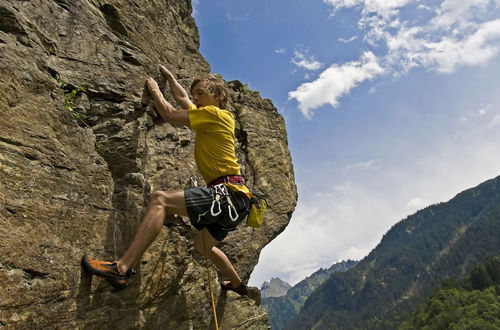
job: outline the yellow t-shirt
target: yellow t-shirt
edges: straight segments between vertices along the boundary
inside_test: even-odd
[[[229,111],[220,109],[214,106],[208,106],[197,108],[194,104],[188,109],[188,113],[191,129],[196,132],[195,143],[195,159],[199,172],[207,184],[220,176],[235,175],[241,175],[241,169],[236,156],[235,147],[235,135],[234,137],[235,124],[233,116]],[[227,186],[236,191],[241,191],[250,196],[248,188],[242,185],[226,184]]]

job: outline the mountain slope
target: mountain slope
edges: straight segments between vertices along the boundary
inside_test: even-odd
[[[460,193],[447,203],[442,203],[428,207],[401,221],[388,231],[378,246],[354,268],[344,273],[335,273],[322,285],[312,293],[300,312],[288,325],[286,329],[394,329],[419,305],[444,278],[458,278],[464,276],[474,265],[483,262],[486,258],[500,254],[500,176],[478,186]]]
[[[402,330],[425,329],[500,329],[500,256],[490,259],[485,263],[474,267],[469,276],[459,281],[453,280],[446,280],[441,287],[432,294],[418,309],[400,328]]]
[[[287,291],[286,295],[278,297],[267,297],[262,299],[262,305],[268,313],[273,330],[278,330],[282,328],[298,313],[310,294],[330,277],[335,272],[344,272],[356,265],[356,261],[349,260],[337,263],[326,269],[321,269],[312,274],[312,275],[301,281]]]

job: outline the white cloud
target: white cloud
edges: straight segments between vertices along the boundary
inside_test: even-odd
[[[302,84],[296,90],[289,92],[289,99],[298,100],[300,111],[309,119],[314,109],[326,104],[338,107],[340,98],[363,81],[372,79],[383,72],[393,73],[394,78],[406,74],[413,68],[422,67],[428,70],[449,74],[464,66],[474,66],[483,65],[500,53],[500,19],[488,20],[484,14],[494,6],[499,7],[500,0],[443,0],[438,8],[420,4],[416,7],[428,10],[435,15],[425,20],[405,21],[400,16],[400,9],[410,5],[415,6],[415,1],[409,0],[323,0],[332,7],[332,15],[336,14],[339,10],[358,6],[362,8],[358,26],[364,33],[363,40],[376,49],[381,41],[387,48],[387,53],[376,58],[371,51],[365,51],[360,60],[342,64],[334,64],[322,72],[316,80]],[[297,56],[294,62],[298,66],[319,69],[320,64]],[[347,40],[339,38],[341,42],[349,42],[352,38]]]
[[[253,13],[253,9],[251,9],[242,15],[237,15],[235,16],[227,12],[227,18],[232,21],[249,21],[250,19],[250,17]]]
[[[465,26],[472,24],[471,20],[477,15],[487,10],[490,0],[445,0],[438,11],[438,15],[431,21],[431,24],[447,29],[452,27],[455,23]]]
[[[426,5],[421,4],[416,7],[419,9],[424,9],[422,10],[432,11],[432,8],[431,7]]]
[[[348,8],[358,4],[363,6],[359,27],[365,31],[365,39],[371,46],[376,46],[378,41],[385,42],[389,50],[383,60],[387,62],[396,73],[400,72],[405,73],[414,67],[419,66],[445,73],[451,73],[458,67],[468,65],[482,65],[499,53],[500,29],[500,20],[481,21],[481,17],[492,5],[492,0],[446,0],[442,2],[440,7],[435,9],[436,15],[429,21],[421,21],[420,24],[401,21],[398,10],[412,2],[408,0],[395,0],[389,1],[375,0],[353,1],[325,1],[333,6],[335,12],[342,8]]]
[[[459,66],[465,66],[480,65],[484,64],[499,53],[500,31],[500,19],[485,23],[479,26],[475,33],[460,40],[452,37],[445,37],[438,42],[431,42],[424,44],[426,51],[422,49],[419,53],[413,55],[424,66],[430,68],[435,68],[438,72],[451,73]]]
[[[407,202],[406,206],[416,211],[416,210],[421,209],[429,205],[429,203],[425,200],[421,198],[415,197],[417,198],[413,198]]]
[[[309,55],[307,51],[303,51],[295,50],[294,52],[294,56],[292,59],[292,63],[301,68],[308,70],[315,71],[321,68],[323,65],[321,62],[317,61],[313,55]]]
[[[494,116],[489,125],[487,126],[490,128],[500,125],[500,114],[499,114],[495,116]]]
[[[342,184],[333,186],[332,190],[337,192],[341,192],[351,190],[352,188],[352,183],[351,181],[347,181]]]
[[[312,110],[328,103],[334,107],[339,105],[338,99],[349,92],[352,88],[358,85],[363,81],[372,79],[384,72],[384,70],[379,64],[375,55],[370,52],[365,52],[358,61],[353,61],[340,65],[334,64],[320,74],[316,80],[302,84],[296,90],[289,93],[289,99],[296,99],[299,103],[299,108],[304,115],[309,119],[312,115]]]
[[[286,49],[285,48],[282,48],[274,50],[275,53],[280,54],[284,54],[286,53]]]
[[[483,103],[478,111],[478,114],[481,116],[483,116],[487,114],[492,107],[492,104],[488,104],[484,105]]]
[[[312,74],[308,72],[304,74],[304,79],[307,80],[311,79],[312,78]]]
[[[460,116],[459,120],[462,125],[457,133],[455,133],[455,138],[458,140],[462,139],[473,134],[477,131],[482,132],[486,128],[492,128],[500,123],[500,115],[499,115],[496,107],[491,103],[485,104],[479,104],[479,106],[464,114]]]
[[[338,190],[331,188],[328,194],[322,197],[314,196],[300,200],[292,219],[286,230],[270,243],[272,247],[264,249],[261,254],[258,266],[259,270],[255,271],[251,280],[251,285],[259,285],[265,280],[278,276],[293,285],[320,268],[330,267],[334,263],[341,260],[362,258],[369,252],[389,227],[391,219],[382,217],[391,207],[376,196],[348,183],[343,185],[343,189]],[[403,214],[393,214],[397,217]],[[363,219],[362,224],[358,219]],[[358,229],[363,225],[363,230]],[[289,246],[292,241],[294,246]]]
[[[387,33],[384,35],[389,52],[384,59],[394,72],[395,74],[408,72],[411,69],[418,66],[444,73],[453,73],[458,67],[480,65],[487,63],[490,59],[499,54],[500,49],[497,44],[500,40],[500,20],[496,20],[477,25],[474,32],[466,36],[443,35],[436,41],[425,39],[425,35],[429,33],[422,27],[401,28],[396,35],[391,35]]]
[[[356,6],[363,4],[364,0],[324,0],[323,2],[328,4],[332,6],[333,10],[332,15],[335,15],[337,11],[338,11],[343,8],[348,8]]]
[[[357,39],[357,36],[354,36],[348,39],[340,38],[338,38],[339,43],[340,42],[345,43],[350,43]]]
[[[324,3],[330,4],[333,10],[331,15],[334,15],[340,10],[344,8],[349,8],[357,6],[363,6],[362,15],[369,15],[374,13],[384,18],[388,18],[397,14],[399,8],[403,7],[409,3],[413,2],[413,0],[324,0]]]
[[[192,12],[192,16],[196,18],[197,18],[198,12],[199,0],[192,0],[192,8],[193,8]]]
[[[376,170],[380,168],[380,161],[378,160],[373,160],[373,159],[366,162],[361,162],[348,165],[347,168],[348,170],[357,169],[367,169]]]

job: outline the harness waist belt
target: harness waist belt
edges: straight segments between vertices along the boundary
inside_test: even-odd
[[[243,176],[239,175],[230,175],[226,176],[223,176],[215,179],[206,185],[208,186],[212,186],[217,185],[223,183],[229,183],[240,184],[245,185],[245,180]]]

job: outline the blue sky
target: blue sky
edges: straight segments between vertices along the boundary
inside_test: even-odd
[[[288,228],[264,249],[250,281],[254,286],[274,276],[294,284],[316,270],[347,258],[360,259],[368,254],[392,225],[427,205],[448,200],[459,192],[500,174],[500,0],[262,0],[242,1],[216,0],[212,1],[194,1],[194,14],[201,36],[201,52],[210,64],[213,72],[222,74],[226,80],[240,80],[270,99],[285,118],[299,193],[299,203]]]

